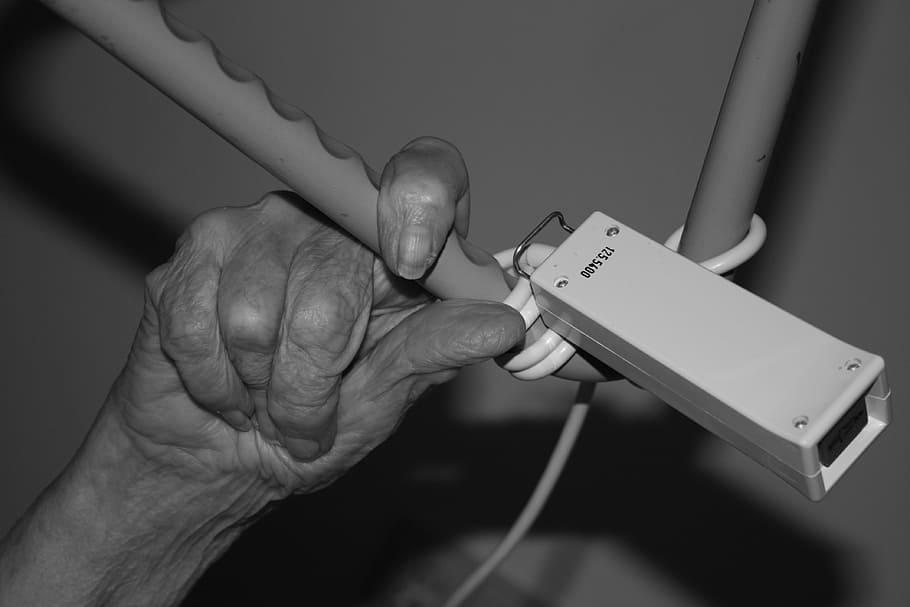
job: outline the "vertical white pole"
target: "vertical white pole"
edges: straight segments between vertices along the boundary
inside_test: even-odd
[[[740,242],[748,230],[809,33],[820,0],[755,0],[719,114],[682,235],[679,252],[698,263],[726,251]]]

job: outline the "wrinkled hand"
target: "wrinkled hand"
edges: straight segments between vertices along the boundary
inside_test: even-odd
[[[172,259],[149,275],[144,313],[128,360],[79,452],[0,543],[0,604],[86,607],[105,605],[178,605],[198,577],[269,504],[294,492],[310,492],[331,483],[392,433],[407,408],[430,387],[452,377],[460,367],[502,354],[524,336],[520,314],[501,304],[463,301],[433,302],[410,278],[422,276],[432,264],[452,228],[464,234],[468,217],[467,175],[456,149],[437,139],[422,139],[411,143],[385,167],[379,197],[378,227],[384,263],[291,194],[272,194],[250,207],[214,209],[198,218],[179,241]]]
[[[523,337],[521,317],[501,304],[461,301],[432,302],[415,284],[392,274],[383,262],[292,194],[271,194],[250,207],[216,209],[200,216],[180,239],[173,258],[148,276],[144,315],[126,367],[114,387],[107,408],[138,453],[160,469],[203,481],[229,475],[253,479],[274,499],[295,491],[312,491],[330,483],[390,435],[409,406],[431,386],[452,378],[458,368],[501,354]],[[432,138],[414,141],[389,162],[383,174],[379,205],[379,233],[385,262],[402,276],[417,279],[430,267],[451,228],[465,232],[468,219],[467,177],[462,159],[453,147]]]

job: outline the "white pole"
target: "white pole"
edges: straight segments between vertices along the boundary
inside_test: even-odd
[[[794,83],[819,0],[755,0],[719,114],[680,242],[679,252],[689,258],[700,262],[726,251],[740,242],[748,231],[777,136]]]

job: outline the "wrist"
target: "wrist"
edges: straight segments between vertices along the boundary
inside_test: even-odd
[[[156,594],[159,601],[163,587],[176,597],[182,596],[207,567],[222,554],[268,503],[268,498],[257,479],[229,473],[216,474],[201,466],[208,473],[202,474],[189,462],[178,464],[149,457],[123,423],[117,407],[109,405],[104,408],[72,467],[72,478],[69,483],[82,520],[95,526],[95,533],[106,546],[100,555],[103,562],[120,564],[109,571],[109,581],[119,586],[139,582],[152,585],[154,593],[127,591],[134,596]]]
[[[125,425],[116,406],[108,404],[103,409],[84,443],[66,471],[69,484],[87,491],[92,507],[103,511],[106,525],[141,530],[150,529],[160,534],[166,528],[175,534],[196,533],[216,518],[230,525],[241,524],[255,516],[274,496],[257,477],[228,470],[220,471],[198,460],[199,456],[172,446],[156,446],[158,450],[171,452],[168,457],[155,457]]]
[[[250,480],[228,475],[201,479],[185,476],[180,470],[148,459],[134,444],[129,432],[125,432],[115,407],[106,406],[74,460],[46,491],[0,546],[0,604],[69,604],[80,605],[113,604],[176,604],[202,572],[230,545],[268,502],[266,495]]]

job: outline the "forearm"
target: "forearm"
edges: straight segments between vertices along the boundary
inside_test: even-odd
[[[127,442],[101,418],[81,451],[56,481],[46,490],[0,544],[0,606],[175,605],[201,574],[230,544],[263,505],[260,495],[232,485],[230,478],[201,485],[153,467],[131,452]]]

